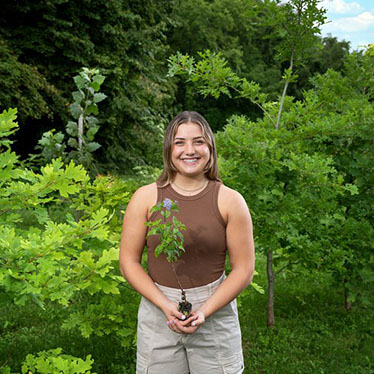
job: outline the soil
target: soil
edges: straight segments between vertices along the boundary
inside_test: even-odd
[[[192,309],[192,304],[185,300],[186,301],[183,301],[179,302],[178,309],[178,311],[182,312],[186,317],[187,319],[190,314]]]

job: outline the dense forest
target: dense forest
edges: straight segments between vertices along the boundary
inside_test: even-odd
[[[156,180],[162,166],[162,139],[169,120],[181,110],[196,110],[206,116],[216,135],[221,179],[227,185],[241,192],[250,208],[254,224],[257,259],[255,282],[238,297],[246,368],[245,373],[374,373],[374,291],[374,45],[352,52],[349,42],[319,35],[327,16],[317,0],[291,0],[287,3],[274,0],[134,0],[72,0],[14,1],[4,0],[0,20],[0,294],[0,373],[134,373],[138,295],[120,274],[117,263],[123,213],[133,192],[141,185]]]

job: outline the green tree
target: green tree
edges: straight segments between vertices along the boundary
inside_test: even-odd
[[[334,37],[320,38],[317,33],[318,23],[323,22],[323,10],[318,9],[309,1],[285,4],[275,1],[216,0],[212,1],[202,0],[193,0],[188,2],[182,1],[174,10],[177,26],[169,32],[168,37],[172,52],[196,57],[199,51],[208,50],[214,53],[220,53],[234,73],[250,81],[257,82],[270,100],[276,100],[284,85],[281,78],[290,63],[291,51],[291,42],[297,51],[296,60],[293,66],[294,74],[299,78],[286,88],[291,95],[301,100],[304,90],[311,88],[309,78],[316,73],[325,73],[328,68],[342,69],[344,55],[349,52],[349,42],[338,42]],[[253,120],[262,115],[262,111],[246,100],[240,99],[234,101],[224,95],[215,100],[208,96],[202,99],[194,85],[185,86],[179,81],[176,99],[176,103],[183,108],[192,108],[205,114],[215,131],[222,129],[226,119],[233,114],[245,114]],[[312,25],[307,23],[314,18],[317,22]],[[309,36],[302,31],[309,27]],[[291,27],[291,23],[295,24],[299,23],[298,27]],[[297,11],[303,14],[298,20]]]
[[[172,52],[197,56],[198,52],[208,49],[214,53],[220,53],[228,62],[231,69],[242,77],[246,77],[249,81],[254,80],[259,83],[265,92],[275,97],[279,91],[281,74],[278,63],[274,58],[276,45],[279,41],[275,39],[266,39],[265,35],[273,30],[273,26],[266,25],[265,20],[278,10],[276,4],[270,2],[237,0],[233,1],[225,0],[194,0],[190,1],[180,1],[178,6],[174,8],[174,13],[177,24],[168,34],[168,39]],[[194,86],[185,86],[180,82],[176,98],[177,104],[183,108],[192,108],[198,111],[203,112],[215,130],[222,129],[225,119],[234,114],[249,113],[253,119],[263,114],[256,106],[245,100],[232,101],[223,96],[217,99],[206,97],[202,100]]]
[[[40,307],[40,313],[48,313],[48,309],[53,305],[62,305],[61,312],[64,316],[61,328],[67,329],[77,329],[84,337],[110,335],[124,347],[132,347],[134,340],[136,320],[137,298],[133,296],[133,291],[125,287],[125,282],[117,267],[121,225],[123,214],[122,209],[129,199],[128,189],[125,182],[110,176],[99,176],[92,181],[81,165],[75,165],[73,161],[65,165],[59,158],[46,165],[37,173],[21,165],[16,154],[11,149],[12,142],[9,138],[18,126],[16,122],[16,110],[12,109],[0,115],[0,291],[8,303],[19,307],[20,311],[33,303]],[[4,335],[12,324],[8,321],[4,328]],[[89,365],[81,363],[88,370]],[[51,358],[50,365],[55,361]]]
[[[308,242],[317,243],[316,237],[323,237],[326,242],[320,241],[316,248],[326,247],[329,254],[340,252],[334,251],[337,247],[328,231],[323,227],[326,220],[331,218],[331,225],[338,227],[342,206],[338,204],[337,196],[345,190],[342,200],[353,199],[358,187],[354,178],[344,178],[347,172],[338,166],[333,167],[333,156],[316,147],[307,148],[311,143],[305,142],[303,133],[310,131],[310,122],[318,112],[315,107],[315,97],[309,95],[305,101],[292,103],[292,99],[286,96],[288,85],[294,78],[292,74],[294,62],[301,59],[296,55],[297,49],[309,47],[314,40],[315,26],[323,21],[324,15],[317,8],[317,1],[291,1],[285,9],[284,18],[290,20],[295,19],[287,25],[292,37],[280,46],[281,56],[290,53],[290,64],[285,73],[283,93],[279,103],[269,102],[256,83],[238,77],[227,65],[224,59],[209,52],[199,54],[201,59],[197,62],[191,57],[178,54],[170,59],[169,75],[186,75],[188,80],[196,84],[200,93],[218,98],[221,94],[247,98],[262,109],[265,115],[262,126],[262,120],[255,124],[260,127],[268,129],[269,125],[278,130],[282,129],[291,131],[289,135],[263,134],[264,129],[257,134],[251,134],[252,126],[239,130],[242,137],[248,132],[250,138],[258,136],[261,140],[260,145],[253,144],[247,139],[245,148],[261,151],[262,147],[266,150],[273,148],[268,144],[275,143],[274,154],[269,156],[265,153],[266,177],[269,172],[269,179],[263,184],[256,178],[257,174],[249,176],[240,172],[246,167],[238,161],[244,155],[245,159],[244,163],[257,158],[252,154],[245,156],[249,152],[239,147],[243,140],[233,143],[229,141],[227,145],[229,153],[225,155],[234,165],[240,164],[237,168],[228,166],[235,187],[244,191],[243,179],[252,187],[252,183],[258,184],[266,191],[266,185],[272,188],[265,198],[271,202],[271,208],[278,212],[288,212],[290,224],[292,227],[293,216],[308,216],[308,212],[313,211],[318,221],[314,221],[310,216],[310,225],[316,230],[313,234],[311,229],[303,226],[303,222],[294,223],[296,236],[306,239],[300,248],[304,247],[306,254],[311,247]],[[274,279],[279,270],[273,271],[274,258],[282,254],[282,259],[293,258],[292,253],[296,253],[292,237],[287,232],[281,241],[267,236],[268,240],[260,245],[267,255],[268,267],[268,326],[274,325]],[[371,93],[370,62],[364,59],[357,64],[348,64],[351,71],[360,76],[359,82],[363,93]],[[271,193],[279,197],[286,195],[285,201],[291,206],[291,201],[298,203],[290,210],[270,200]],[[264,228],[272,219],[260,220],[262,232],[273,233],[274,227],[286,225],[278,220],[268,227]],[[316,194],[321,199],[312,206],[330,213],[325,217],[306,205],[313,199],[308,194]],[[357,273],[361,265],[349,260],[349,256],[345,268]],[[343,273],[340,261],[332,261],[331,267]],[[371,228],[366,223],[364,239],[371,236]],[[355,112],[355,105],[349,105],[348,109],[351,117]],[[295,261],[286,259],[286,263],[279,268],[283,269]],[[294,188],[289,188],[291,176],[296,180]],[[332,92],[339,92],[326,90],[325,100],[328,101]],[[309,177],[325,181],[320,185],[314,182]],[[231,130],[229,138],[235,139],[235,130]],[[348,225],[353,228],[358,223],[353,220]],[[327,87],[332,84],[332,80],[326,78]],[[242,175],[242,180],[234,178],[236,174]],[[341,172],[342,176],[337,177],[336,168]],[[372,262],[367,257],[363,256],[364,261]],[[317,258],[309,263],[318,264]],[[362,99],[367,102],[370,94]],[[370,70],[366,75],[364,66]],[[287,189],[287,195],[283,190],[285,185]],[[344,123],[345,118],[337,118]],[[362,80],[363,75],[367,77],[366,81]],[[316,24],[311,20],[316,17]],[[258,195],[263,195],[254,188]],[[367,274],[367,269],[361,274]],[[344,279],[344,284],[350,282]],[[340,186],[344,182],[344,189]],[[352,61],[353,56],[347,60]],[[281,120],[282,113],[285,118]],[[309,136],[314,136],[312,131]],[[277,169],[279,162],[281,167]]]
[[[3,64],[7,66],[14,63],[15,67],[0,69],[1,79],[7,81],[6,90],[2,90],[2,105],[20,106],[18,101],[27,93],[25,107],[20,107],[22,122],[21,131],[15,135],[19,144],[15,146],[27,155],[33,150],[32,138],[36,142],[43,132],[49,130],[51,121],[58,132],[69,121],[67,107],[70,102],[70,93],[74,90],[71,78],[84,66],[92,68],[98,67],[107,78],[104,89],[109,98],[102,104],[100,120],[106,124],[97,135],[97,141],[103,146],[96,154],[104,166],[127,173],[129,167],[144,164],[145,160],[156,163],[162,159],[155,150],[160,143],[163,126],[171,114],[170,104],[173,93],[172,85],[165,78],[166,67],[165,62],[168,51],[165,33],[171,25],[170,13],[175,1],[158,0],[154,1],[112,1],[96,0],[92,1],[46,0],[45,1],[3,2],[0,26],[1,49],[7,48]],[[7,70],[12,71],[12,79],[19,79],[15,87],[10,84]],[[34,83],[24,85],[30,79]],[[22,140],[28,133],[27,141]]]
[[[374,221],[372,213],[374,208],[374,130],[372,124],[374,109],[373,103],[374,81],[372,77],[374,62],[374,56],[370,54],[371,48],[364,52],[356,52],[348,56],[342,74],[330,70],[324,76],[317,76],[313,79],[314,89],[306,94],[306,101],[314,106],[315,119],[311,124],[309,131],[315,135],[310,138],[313,143],[313,148],[334,158],[335,167],[344,178],[344,182],[356,185],[358,195],[343,195],[339,201],[339,219],[334,222],[327,221],[326,224],[334,234],[334,243],[335,251],[322,257],[321,265],[333,272],[336,284],[343,288],[347,311],[352,307],[352,302],[359,299],[364,303],[368,303],[368,290],[373,281],[374,261],[373,253]]]

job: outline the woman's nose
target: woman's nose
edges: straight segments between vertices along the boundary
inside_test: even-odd
[[[190,155],[195,153],[195,148],[193,144],[191,143],[186,143],[186,154]]]

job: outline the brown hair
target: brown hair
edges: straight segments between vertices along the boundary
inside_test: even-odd
[[[202,131],[203,136],[208,145],[210,152],[210,158],[207,164],[205,174],[208,179],[220,181],[218,172],[217,155],[216,146],[214,136],[209,124],[203,116],[197,112],[191,111],[183,111],[171,120],[166,130],[163,146],[163,170],[157,181],[161,186],[165,186],[173,180],[177,172],[177,171],[171,160],[172,149],[174,140],[178,128],[181,124],[190,123],[188,122],[194,123],[200,126]]]

